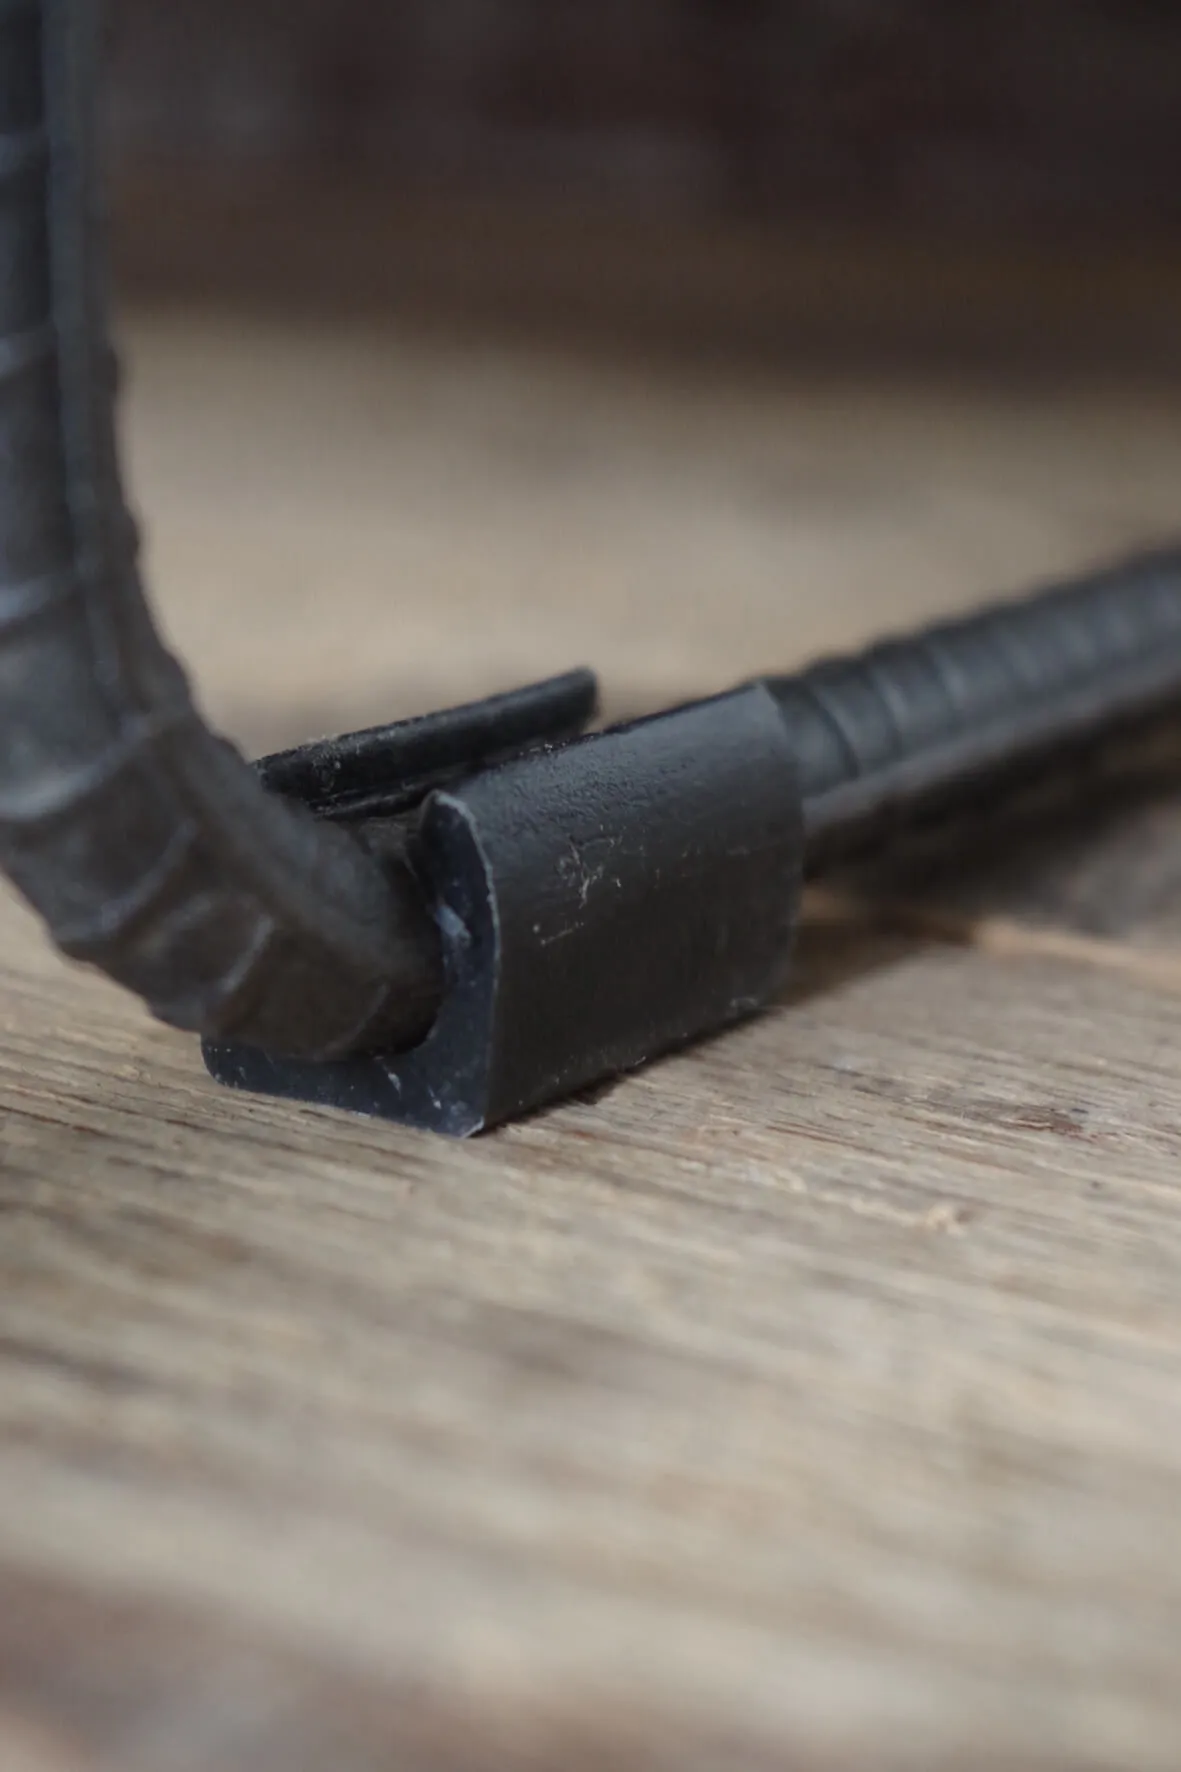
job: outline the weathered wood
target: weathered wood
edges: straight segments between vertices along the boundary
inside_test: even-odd
[[[1033,922],[1013,900],[957,908],[943,932],[877,930],[863,908],[816,898],[790,1000],[758,1023],[466,1148],[307,1108],[222,1095],[203,1077],[193,1045],[50,954],[20,907],[0,903],[0,1755],[5,1771],[349,1772],[882,1767],[1176,1767],[1181,1746],[1175,1667],[1181,1628],[1181,973],[1174,924],[1084,937],[1058,909]],[[681,378],[474,346],[155,319],[136,328],[133,450],[164,607],[219,715],[256,746],[408,709],[587,659],[602,667],[617,708],[707,688],[1089,557],[1168,518],[1181,449],[1161,403],[1092,387],[1040,400],[906,387]]]

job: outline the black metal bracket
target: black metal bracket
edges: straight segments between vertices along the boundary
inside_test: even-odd
[[[592,671],[582,669],[469,704],[313,743],[260,759],[255,766],[267,791],[302,802],[322,818],[349,823],[401,815],[419,808],[431,792],[543,745],[553,745],[581,735],[598,711],[598,683]]]
[[[293,1063],[244,1047],[206,1042],[205,1059],[214,1078],[239,1089],[315,1102],[465,1137],[624,1070],[761,1008],[780,986],[789,960],[802,874],[803,836],[799,783],[788,734],[771,692],[761,684],[591,736],[552,742],[589,719],[594,703],[594,678],[578,673],[509,696],[267,759],[260,767],[268,788],[302,800],[325,818],[408,820],[408,853],[443,936],[446,977],[443,1005],[428,1037],[410,1052],[367,1054],[328,1064]]]
[[[316,1060],[382,1041],[400,1049],[339,1063],[293,1064],[220,1042],[206,1049],[211,1069],[228,1081],[467,1133],[643,1060],[755,1008],[773,994],[786,961],[802,859],[813,872],[1028,787],[1031,775],[1057,771],[1084,796],[1095,759],[1181,716],[1181,548],[1173,546],[963,617],[614,732],[578,738],[594,707],[594,680],[584,673],[431,718],[306,747],[260,765],[271,798],[203,724],[146,611],[116,462],[94,145],[99,9],[80,0],[0,2],[0,192],[4,206],[0,328],[0,868],[42,915],[59,946],[137,993],[164,1022]],[[319,815],[292,817],[283,797]],[[326,822],[351,823],[354,842]]]

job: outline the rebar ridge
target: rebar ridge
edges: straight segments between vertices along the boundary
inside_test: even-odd
[[[1081,743],[1097,742],[1166,708],[1181,709],[1181,552],[1161,550],[1081,579],[1051,585],[1036,595],[875,645],[859,656],[822,661],[795,676],[767,679],[789,727],[800,771],[810,871],[879,838],[892,826],[1053,763]]]
[[[304,1059],[332,1057],[375,1042],[409,1045],[430,1026],[440,991],[436,938],[411,879],[397,863],[382,864],[353,836],[264,791],[253,769],[201,722],[182,671],[156,635],[139,580],[136,537],[122,494],[114,426],[115,367],[108,340],[94,142],[101,9],[89,0],[5,0],[0,7],[0,583],[0,863],[47,923],[59,946],[141,995],[160,1019]]]

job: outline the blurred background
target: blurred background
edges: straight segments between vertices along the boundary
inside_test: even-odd
[[[117,260],[132,360],[131,442],[166,614],[224,718],[253,744],[331,723],[346,701],[359,720],[587,659],[602,666],[618,710],[713,686],[1172,532],[1180,458],[1175,390],[1181,354],[1181,8],[1151,0],[541,0],[115,0],[111,39],[110,125]]]
[[[113,121],[118,148],[131,165],[163,155],[223,168],[264,160],[462,188],[553,190],[706,213],[753,209],[784,220],[812,216],[1056,226],[1173,227],[1181,216],[1180,12],[1169,0],[1020,0],[658,0],[295,0],[119,0]]]

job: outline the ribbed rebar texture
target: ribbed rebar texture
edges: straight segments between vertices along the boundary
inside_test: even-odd
[[[439,996],[437,943],[409,876],[381,864],[353,837],[264,792],[252,768],[201,724],[182,673],[154,632],[138,579],[135,536],[121,493],[113,420],[115,371],[107,337],[101,227],[94,172],[99,7],[94,0],[0,0],[0,863],[47,922],[59,946],[137,992],[168,1023],[299,1057],[328,1058],[375,1042],[408,1045],[429,1027]]]
[[[895,826],[1026,778],[1084,744],[1093,745],[1166,709],[1181,711],[1181,553],[1161,552],[1081,580],[1055,585],[1035,596],[871,648],[859,656],[822,662],[796,676],[767,679],[789,726],[802,778],[809,871],[877,841]]]

